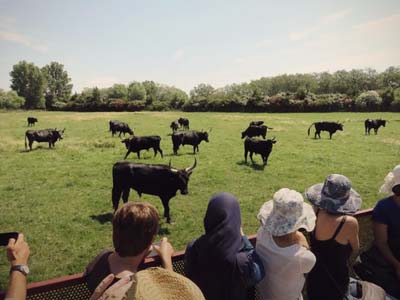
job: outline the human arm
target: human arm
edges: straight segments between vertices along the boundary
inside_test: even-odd
[[[159,255],[161,259],[163,267],[168,270],[173,271],[172,260],[172,255],[174,252],[174,250],[171,244],[166,237],[162,237],[160,245],[155,245],[153,246]]]
[[[132,279],[129,275],[120,279],[120,280],[110,287],[109,287],[115,278],[115,274],[110,274],[104,278],[96,288],[89,300],[104,300],[116,298],[119,299],[123,299],[124,296],[129,288],[132,284]]]
[[[356,254],[358,253],[360,249],[359,236],[359,225],[357,219],[349,216],[346,223],[347,231],[348,241],[352,249],[352,254]]]
[[[397,277],[400,279],[400,261],[397,260],[393,254],[388,244],[388,226],[385,224],[374,221],[373,224],[374,241],[374,245],[378,248],[380,252],[388,263],[390,263],[394,268],[396,272]]]
[[[27,265],[29,257],[30,252],[29,247],[27,243],[24,239],[23,234],[19,234],[17,240],[13,239],[10,239],[7,248],[7,257],[10,263],[11,267],[18,265]],[[26,286],[27,280],[25,275],[18,271],[11,271],[10,276],[9,283],[5,299],[20,300],[26,300]]]

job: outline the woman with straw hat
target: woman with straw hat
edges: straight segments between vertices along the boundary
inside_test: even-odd
[[[311,234],[311,248],[317,259],[316,265],[310,273],[307,279],[307,293],[310,300],[329,300],[358,299],[353,297],[349,290],[350,277],[347,265],[350,255],[359,251],[358,224],[357,219],[351,216],[361,207],[362,201],[360,196],[351,186],[351,182],[347,177],[337,174],[331,174],[326,178],[324,183],[315,184],[306,191],[306,195],[308,199],[317,209],[317,219],[315,229]]]
[[[273,199],[267,202],[262,206],[258,215],[261,225],[257,233],[257,241],[256,250],[262,261],[265,269],[266,275],[258,286],[262,300],[292,300],[303,299],[301,294],[305,280],[304,274],[307,274],[314,266],[316,259],[313,253],[309,250],[308,244],[306,239],[299,229],[304,229],[311,232],[314,229],[316,216],[311,206],[305,203],[301,194],[296,191],[285,188],[282,188],[274,194]]]
[[[378,283],[386,290],[388,294],[400,299],[400,165],[397,165],[385,178],[384,183],[380,189],[380,193],[389,194],[389,196],[379,201],[374,208],[372,217],[373,221],[374,241],[374,245],[378,248],[380,255],[389,265],[387,274],[384,275],[385,279]]]

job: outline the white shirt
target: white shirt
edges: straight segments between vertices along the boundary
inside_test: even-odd
[[[271,234],[265,229],[260,227],[257,233],[257,238],[256,251],[262,261],[265,271],[265,276],[258,286],[262,300],[292,300],[303,299],[301,294],[305,281],[305,276],[313,267],[316,261],[315,255],[309,250],[297,244],[282,248],[277,245],[273,239]]]

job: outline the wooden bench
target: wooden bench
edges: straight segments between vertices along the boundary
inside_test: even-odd
[[[79,274],[71,275],[39,282],[28,284],[28,300],[89,300],[90,294],[85,281],[81,273]],[[358,219],[360,227],[360,239],[361,251],[366,250],[371,245],[373,238],[371,219],[372,209],[368,209],[359,212],[354,216]],[[184,274],[184,251],[176,252],[172,258],[174,270],[180,274]],[[161,263],[158,257],[153,258],[147,258],[141,267],[141,269],[155,266],[159,266]],[[256,291],[249,293],[249,300],[259,299]],[[256,236],[254,235],[249,237],[251,242],[254,244],[256,243]],[[5,291],[0,291],[0,300],[4,300]]]

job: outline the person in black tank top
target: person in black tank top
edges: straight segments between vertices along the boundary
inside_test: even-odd
[[[351,188],[351,182],[347,177],[337,174],[332,174],[327,177],[324,183],[314,185],[307,190],[306,195],[310,202],[318,208],[317,213],[317,222],[315,230],[311,234],[311,250],[317,258],[315,266],[309,274],[307,281],[307,291],[308,299],[313,300],[332,300],[353,299],[348,293],[348,289],[350,277],[347,263],[352,251],[358,251],[358,224],[356,219],[352,217],[347,217],[346,214],[354,214],[361,206],[361,199],[358,193]],[[330,231],[334,233],[330,238],[321,240],[317,239],[316,232],[320,232],[319,228],[327,229],[327,226],[336,226]],[[339,236],[346,241],[342,243],[337,241]],[[347,229],[345,239],[343,236],[345,226]],[[338,218],[338,214],[343,216]]]

